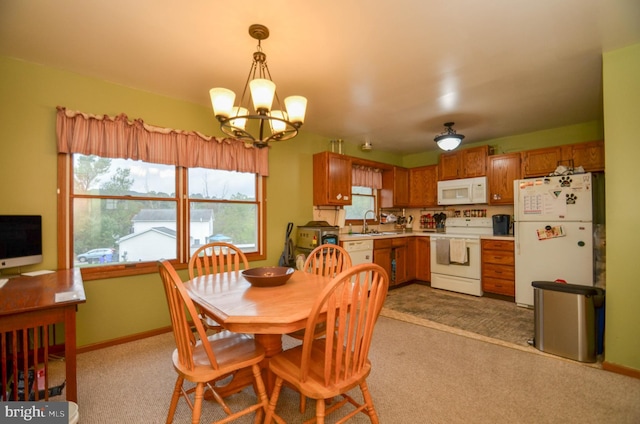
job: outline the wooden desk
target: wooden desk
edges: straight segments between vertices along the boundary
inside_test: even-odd
[[[2,359],[0,374],[2,389],[0,399],[5,400],[9,375],[16,376],[19,369],[27,376],[29,365],[44,363],[45,369],[45,390],[49,389],[48,378],[48,354],[50,342],[49,328],[52,324],[63,323],[65,331],[64,344],[66,375],[66,399],[77,403],[76,352],[76,309],[78,304],[87,302],[79,269],[72,269],[31,277],[22,276],[10,279],[0,290],[0,352]],[[56,302],[56,293],[65,293],[74,291],[75,297],[63,302]],[[23,363],[18,369],[18,362]],[[8,363],[13,364],[7,369]],[[19,345],[18,340],[22,341]]]
[[[282,335],[304,328],[309,314],[314,303],[326,285],[332,280],[329,278],[299,271],[295,271],[292,277],[283,286],[264,288],[253,287],[242,277],[241,272],[225,273],[198,277],[184,283],[191,298],[206,311],[209,316],[225,328],[234,332],[254,334],[256,339],[265,348],[267,360],[282,351]],[[268,372],[265,377],[268,389],[273,387],[273,378]]]

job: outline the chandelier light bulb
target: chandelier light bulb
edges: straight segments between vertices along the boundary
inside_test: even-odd
[[[267,112],[271,109],[275,93],[276,85],[272,81],[265,79],[253,79],[249,84],[254,107],[255,111],[259,113],[262,112]]]
[[[210,96],[215,116],[221,116],[227,118],[229,118],[231,115],[235,98],[235,93],[229,89],[223,88],[212,88],[210,91]]]
[[[287,97],[284,101],[286,108],[290,121],[294,124],[302,125],[304,122],[306,110],[307,103],[307,99],[305,97],[297,95]]]

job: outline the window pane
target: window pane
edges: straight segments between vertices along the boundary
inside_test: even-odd
[[[190,218],[191,252],[195,251],[199,246],[210,242],[221,241],[236,245],[245,252],[258,252],[258,205],[251,203],[238,203],[190,202]]]
[[[345,206],[345,219],[363,219],[365,212],[369,210],[375,210],[375,197],[373,193],[373,189],[366,187],[358,187],[354,186],[352,189],[352,205],[348,206]]]
[[[97,156],[74,155],[74,194],[106,195],[121,196],[127,195],[138,196],[175,197],[175,187],[176,175],[174,166],[148,163],[126,159],[117,159],[101,158]]]
[[[94,263],[154,261],[161,259],[173,259],[177,257],[177,218],[175,201],[150,201],[115,199],[96,199],[76,198],[74,202],[74,252],[78,263]],[[106,249],[112,249],[110,257]]]
[[[189,171],[189,197],[193,199],[213,199],[236,200],[256,200],[256,175],[251,173],[243,173],[231,171],[218,170],[199,168],[191,168]]]

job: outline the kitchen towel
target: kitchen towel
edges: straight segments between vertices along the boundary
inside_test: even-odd
[[[438,238],[436,241],[436,264],[449,265],[450,263],[450,248],[449,239]]]
[[[463,264],[467,262],[467,250],[466,243],[464,239],[454,239],[456,238],[450,240],[450,261]]]

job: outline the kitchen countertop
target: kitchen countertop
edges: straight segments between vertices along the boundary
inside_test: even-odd
[[[350,235],[342,232],[339,236],[340,241],[368,240],[373,239],[381,239],[416,236],[417,237],[429,237],[429,236],[441,234],[433,231],[424,232],[420,230],[415,231],[404,231],[393,232],[391,231],[378,233],[368,234],[355,233]],[[497,240],[514,241],[514,235],[504,236],[482,235],[479,238],[484,239]]]

